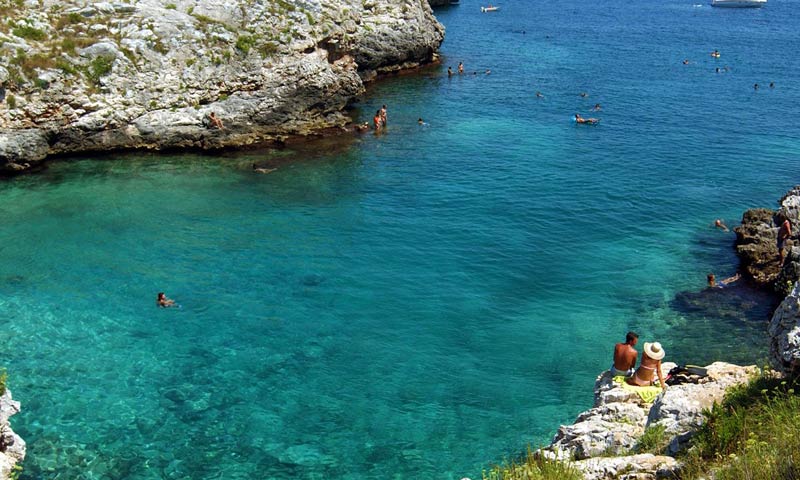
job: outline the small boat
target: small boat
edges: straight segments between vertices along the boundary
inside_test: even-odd
[[[710,5],[717,7],[740,8],[759,8],[766,4],[768,0],[712,0]]]
[[[490,5],[491,6],[485,7],[481,7],[481,12],[490,12],[499,10],[499,7]]]

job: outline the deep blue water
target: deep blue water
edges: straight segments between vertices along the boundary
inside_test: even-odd
[[[366,121],[383,102],[389,105],[389,128],[385,134],[324,141],[282,151],[217,155],[126,155],[53,163],[45,173],[0,183],[0,338],[12,390],[24,409],[13,424],[30,445],[23,478],[77,479],[443,478],[479,477],[481,468],[532,445],[546,443],[555,430],[591,404],[594,377],[609,365],[611,348],[630,328],[665,345],[668,360],[693,364],[713,361],[760,362],[765,358],[765,308],[737,312],[762,300],[701,296],[702,309],[678,292],[701,292],[708,271],[722,277],[736,272],[733,237],[710,226],[716,217],[733,226],[745,208],[770,205],[798,180],[797,78],[800,68],[797,3],[772,0],[761,10],[719,10],[693,0],[649,2],[506,2],[498,13],[482,14],[475,0],[462,0],[461,6],[436,11],[447,30],[441,66],[377,83],[353,112]],[[159,289],[179,301],[181,310],[158,310],[153,303]],[[597,127],[577,126],[570,119],[575,112],[602,119]],[[249,173],[253,160],[279,168],[266,177]],[[445,70],[463,60],[468,75],[447,78]]]

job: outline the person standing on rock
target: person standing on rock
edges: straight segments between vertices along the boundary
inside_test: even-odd
[[[620,376],[629,377],[634,374],[634,369],[638,355],[637,351],[634,347],[638,341],[638,335],[631,331],[626,334],[626,339],[625,343],[619,343],[615,345],[612,368],[610,369],[612,376]]]
[[[778,231],[777,238],[777,246],[779,257],[779,263],[782,267],[785,259],[784,248],[786,240],[790,238],[792,234],[791,228],[791,224],[788,219],[785,219]]]
[[[656,342],[651,343],[645,342],[643,349],[643,355],[638,369],[634,372],[633,376],[626,379],[627,384],[638,386],[650,386],[654,384],[653,380],[654,372],[656,373],[662,390],[666,390],[667,386],[664,380],[661,368],[661,360],[665,357],[665,352],[660,343]]]

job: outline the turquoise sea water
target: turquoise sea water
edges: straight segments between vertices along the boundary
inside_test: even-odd
[[[665,345],[668,360],[700,364],[718,359],[749,363],[764,360],[766,307],[748,309],[762,300],[746,292],[744,300],[700,293],[708,271],[724,277],[737,271],[732,236],[711,228],[716,217],[732,226],[748,206],[769,206],[797,180],[800,146],[796,79],[800,69],[797,2],[772,1],[762,10],[721,10],[689,1],[639,2],[507,2],[494,14],[480,14],[478,2],[464,0],[461,6],[436,11],[447,30],[442,66],[378,83],[353,110],[364,121],[384,102],[389,108],[389,130],[385,135],[329,140],[282,151],[215,155],[121,155],[53,163],[45,173],[0,183],[0,340],[13,391],[25,409],[12,423],[29,444],[24,479],[153,479],[476,478],[484,466],[549,439],[557,427],[591,404],[593,378],[609,364],[611,347],[630,328]],[[601,117],[598,127],[577,126],[569,120],[574,112]],[[155,309],[155,293],[164,290],[182,309]],[[266,177],[248,172],[252,160],[279,167]],[[462,60],[469,75],[448,78],[444,70]],[[719,61],[707,54],[719,48]]]

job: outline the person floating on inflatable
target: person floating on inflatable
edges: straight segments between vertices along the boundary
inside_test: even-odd
[[[574,118],[576,123],[581,124],[597,124],[600,120],[596,118],[590,118],[586,119],[580,116],[580,114],[576,113]]]

